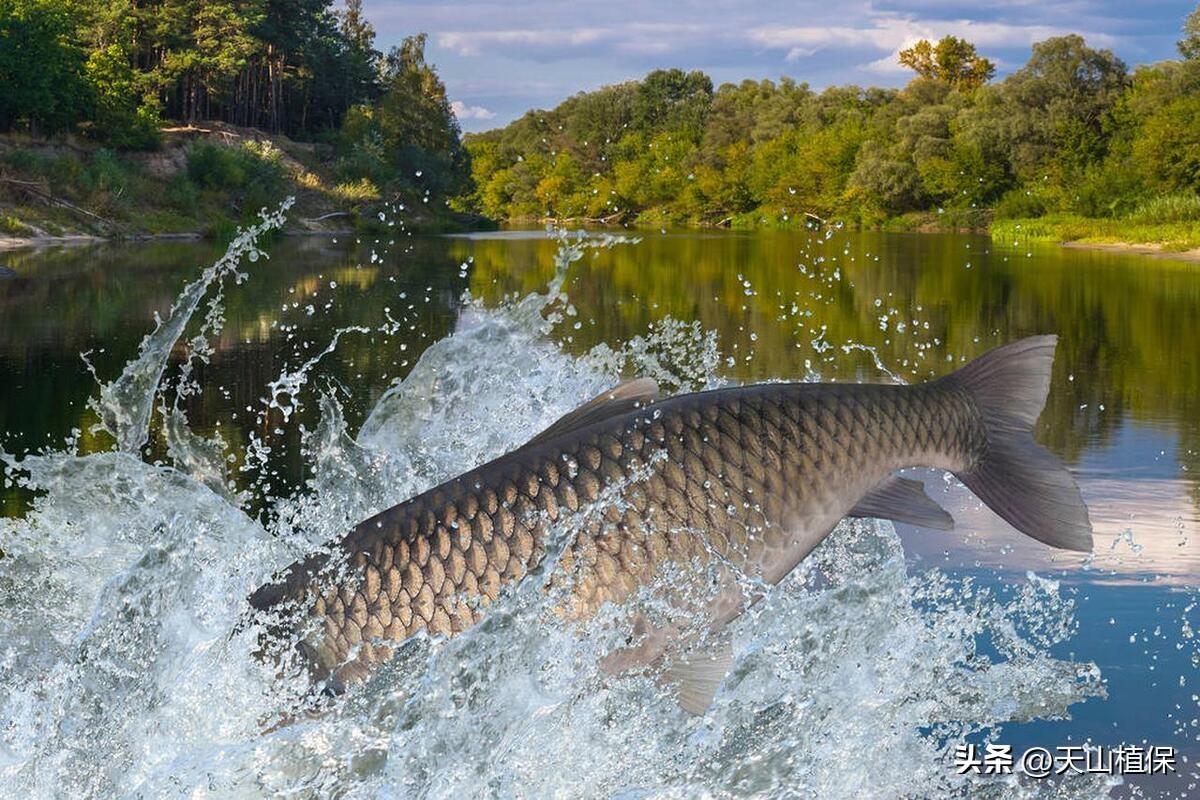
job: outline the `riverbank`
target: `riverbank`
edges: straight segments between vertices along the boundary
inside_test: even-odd
[[[418,188],[381,188],[366,180],[340,182],[332,148],[246,128],[214,123],[164,130],[161,148],[147,152],[114,152],[69,136],[49,141],[11,135],[0,137],[0,249],[117,240],[176,238],[229,239],[239,226],[254,219],[257,210],[291,194],[297,199],[284,234],[320,234],[353,231],[381,233],[398,229],[418,233],[456,231],[490,227],[491,222],[479,216],[456,212],[441,204],[431,204]]]
[[[1148,222],[1116,218],[1099,219],[1074,216],[1049,216],[1037,218],[995,220],[989,229],[993,238],[1002,242],[1050,242],[1072,247],[1127,252],[1190,261],[1200,261],[1200,221],[1176,221]]]
[[[593,219],[578,220],[529,217],[507,220],[508,224],[556,224],[625,229],[700,228],[721,228],[739,230],[798,230],[832,224],[859,230],[873,230],[888,233],[974,233],[991,236],[997,242],[1010,244],[1051,243],[1071,248],[1127,253],[1174,260],[1200,263],[1200,222],[1183,221],[1148,223],[1117,218],[1051,217],[1015,219],[994,219],[991,209],[949,209],[907,213],[893,217],[847,222],[837,219],[825,220],[811,214],[792,216],[755,211],[724,218],[718,222],[679,221],[652,210],[617,220]]]

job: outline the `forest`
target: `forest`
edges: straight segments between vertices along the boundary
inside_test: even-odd
[[[425,58],[425,36],[411,36],[385,54],[376,49],[374,30],[364,16],[361,0],[117,0],[7,0],[0,4],[0,133],[10,134],[8,146],[0,147],[0,171],[14,178],[8,186],[31,186],[38,199],[50,197],[111,223],[105,231],[186,226],[213,214],[243,219],[289,192],[313,195],[315,212],[406,196],[431,199],[455,196],[470,189],[468,158],[442,82]],[[185,169],[163,186],[145,166],[151,153],[181,142],[187,146]],[[242,146],[225,147],[229,140],[180,137],[216,124],[235,131]],[[0,214],[0,232],[21,227],[21,220]],[[278,141],[304,143],[281,154]]]
[[[997,80],[995,65],[971,43],[951,36],[917,43],[898,56],[913,78],[903,89],[836,86],[818,90],[790,78],[715,85],[704,72],[661,68],[637,80],[575,95],[551,110],[532,110],[502,129],[462,136],[421,34],[382,54],[359,0],[154,0],[9,0],[0,6],[0,131],[38,140],[67,134],[88,143],[90,156],[49,156],[0,147],[0,171],[15,172],[18,186],[37,183],[100,216],[131,219],[127,227],[168,228],[195,222],[204,197],[217,198],[243,218],[274,193],[320,189],[313,213],[408,198],[501,221],[566,220],[625,224],[787,227],[827,221],[893,229],[988,228],[1002,236],[1154,242],[1177,248],[1200,247],[1200,7],[1183,22],[1177,59],[1131,68],[1109,50],[1093,48],[1078,34],[1036,42],[1026,64]],[[153,185],[126,154],[159,149],[174,131],[213,121],[311,144],[288,175],[270,149],[252,141],[238,149],[190,144],[186,172],[166,186]],[[137,216],[129,196],[161,197],[170,210]],[[0,230],[19,231],[22,221],[0,213]]]
[[[902,90],[839,85],[819,91],[788,78],[715,86],[704,72],[659,69],[642,79],[574,96],[550,111],[533,110],[504,128],[466,137],[475,189],[461,204],[497,219],[557,218],[641,223],[785,227],[834,218],[863,226],[1017,228],[1006,220],[1024,220],[1024,233],[1074,239],[1112,229],[1116,235],[1196,247],[1200,240],[1200,8],[1185,21],[1177,59],[1131,69],[1109,50],[1093,48],[1078,34],[1056,37],[1034,44],[1027,63],[1001,80],[993,80],[995,66],[970,43],[953,37],[920,42],[899,55],[915,76]]]

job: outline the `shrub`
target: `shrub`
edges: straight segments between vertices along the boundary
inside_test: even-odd
[[[224,189],[239,188],[245,184],[247,177],[241,163],[233,149],[208,142],[194,144],[189,150],[186,156],[188,177],[198,186],[209,189]]]
[[[1025,187],[1017,187],[1006,193],[997,203],[995,207],[995,213],[998,218],[1010,219],[1019,218],[1032,218],[1044,216],[1049,210],[1045,196],[1041,193]]]
[[[204,238],[208,240],[223,244],[230,242],[237,233],[238,227],[234,222],[224,217],[218,217],[213,219],[205,229],[203,233]]]
[[[89,189],[95,191],[124,192],[129,186],[132,176],[130,167],[111,150],[107,149],[100,149],[92,155],[87,165],[84,178]]]
[[[281,152],[269,143],[248,143],[239,147],[227,147],[208,142],[203,142],[193,146],[187,154],[187,175],[191,181],[202,188],[230,191],[237,194],[245,217],[253,216],[262,208],[276,203],[283,190],[286,174]]]
[[[86,65],[86,74],[95,98],[95,118],[81,123],[81,130],[90,137],[111,146],[123,149],[152,149],[158,145],[161,122],[155,98],[142,95],[138,88],[138,74],[131,65],[129,55],[121,45],[111,44],[93,51],[89,56]]]
[[[16,217],[10,214],[0,214],[0,233],[4,233],[14,235],[23,235],[28,232],[28,227]]]
[[[22,148],[16,148],[7,151],[0,155],[0,161],[20,172],[31,174],[44,175],[48,167],[48,159],[42,154],[33,150]]]
[[[187,213],[194,211],[200,202],[200,193],[196,186],[185,173],[177,173],[168,182],[164,192],[164,198],[169,206],[178,211]]]
[[[45,164],[44,175],[49,182],[53,192],[74,196],[78,195],[78,188],[82,185],[86,171],[86,167],[80,158],[73,154],[68,153],[50,158]]]

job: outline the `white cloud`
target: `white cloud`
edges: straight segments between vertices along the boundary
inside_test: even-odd
[[[1027,25],[963,20],[925,21],[914,19],[889,18],[879,19],[862,27],[840,26],[811,26],[780,28],[760,28],[749,32],[750,39],[768,49],[785,49],[788,62],[813,55],[822,50],[835,47],[846,48],[865,47],[889,51],[895,56],[903,49],[922,39],[936,40],[949,34],[967,39],[981,48],[1024,47],[1047,38],[1072,32],[1069,28],[1045,25]],[[1091,45],[1110,46],[1115,43],[1117,37],[1097,32],[1083,34]],[[867,68],[879,72],[893,72],[886,58],[871,63]]]
[[[456,100],[451,103],[451,109],[457,119],[461,121],[468,120],[490,120],[496,116],[495,112],[481,106],[472,106]]]
[[[477,57],[492,54],[516,58],[552,58],[585,57],[603,54],[617,54],[629,56],[656,56],[675,51],[681,46],[695,41],[710,43],[729,36],[726,29],[709,24],[644,22],[610,26],[594,26],[523,29],[455,30],[440,32],[436,39],[438,46],[463,57]]]
[[[439,46],[453,51],[462,56],[479,56],[486,50],[520,50],[526,48],[551,49],[562,49],[592,44],[602,39],[611,37],[612,32],[594,28],[577,29],[531,30],[500,30],[467,32],[450,31],[439,34],[437,40]]]
[[[506,122],[534,107],[549,108],[575,92],[592,89],[661,68],[703,69],[717,83],[786,75],[818,87],[848,83],[902,85],[911,74],[896,63],[897,52],[920,39],[955,35],[974,43],[981,53],[1002,67],[1025,63],[1032,43],[1075,30],[1094,47],[1111,47],[1132,64],[1174,56],[1174,42],[1183,12],[1153,3],[1130,4],[1127,0],[1011,0],[979,6],[957,0],[749,0],[611,0],[598,4],[540,0],[516,3],[493,0],[447,0],[415,2],[365,0],[383,49],[416,30],[430,32],[429,55],[453,96],[463,98],[463,128],[481,128]],[[479,104],[494,117],[471,116],[470,104]]]

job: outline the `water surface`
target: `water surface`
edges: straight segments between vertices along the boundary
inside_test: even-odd
[[[1053,332],[1061,337],[1050,396],[1037,436],[1076,472],[1097,532],[1095,557],[1056,553],[1012,531],[952,480],[921,475],[960,524],[952,534],[899,526],[907,574],[874,587],[907,610],[897,618],[860,608],[861,617],[948,650],[951,641],[997,662],[1024,665],[1008,676],[1044,690],[1043,713],[1019,710],[1003,690],[986,712],[958,709],[972,723],[943,736],[988,737],[1022,747],[1133,742],[1174,745],[1191,761],[1197,754],[1196,584],[1200,579],[1200,271],[1195,265],[1114,253],[990,241],[980,236],[826,232],[639,231],[640,241],[586,249],[567,271],[561,306],[521,306],[554,279],[560,243],[536,231],[382,241],[355,237],[284,239],[267,247],[271,259],[244,264],[245,281],[227,281],[209,333],[211,354],[195,363],[196,392],[163,390],[142,458],[152,464],[180,463],[162,420],[177,404],[195,435],[217,441],[226,474],[206,483],[226,498],[221,514],[240,514],[249,537],[296,538],[243,574],[223,576],[231,587],[250,585],[305,541],[320,541],[388,495],[462,470],[515,444],[618,373],[651,373],[675,391],[719,383],[785,379],[919,381],[944,374],[991,347],[1026,335]],[[43,450],[58,457],[68,439],[81,456],[113,447],[87,403],[101,382],[115,378],[188,281],[221,253],[209,244],[172,242],[19,252],[5,256],[20,277],[0,283],[0,450],[18,455]],[[842,741],[788,740],[789,746],[828,758],[851,746],[901,754],[932,773],[928,783],[895,783],[895,791],[929,791],[949,768],[909,740],[923,718],[896,712],[895,716],[849,718]],[[59,465],[35,487],[6,482],[2,501],[14,536],[31,534],[68,515],[53,487],[78,486],[78,468]],[[674,782],[657,773],[630,779],[629,791],[682,786],[768,791],[779,786],[757,774],[736,778],[738,758],[715,757]],[[405,476],[373,493],[350,489],[367,453],[403,453]],[[74,592],[81,621],[104,610],[103,594],[129,578],[126,566]],[[1015,629],[1024,644],[1011,651],[984,630],[960,639],[946,621],[959,613],[966,630],[991,618]],[[806,594],[799,609],[826,614],[834,632],[855,626],[854,608]],[[816,662],[812,683],[829,689],[853,651],[881,646],[864,641]],[[914,682],[927,661],[930,679],[946,666],[909,650],[895,680]],[[31,759],[10,739],[0,767],[28,778]],[[418,786],[433,795],[465,783],[450,770]],[[911,698],[889,683],[862,687],[903,707]],[[874,569],[887,576],[888,539],[860,532],[879,553]],[[732,702],[748,702],[756,674],[752,655]],[[759,620],[763,635],[796,623],[796,608],[782,604],[775,629]],[[1186,782],[1144,783],[1146,791],[1186,797]],[[875,771],[860,767],[853,785],[882,786]],[[175,367],[188,359],[186,339],[171,351]],[[337,497],[319,514],[303,499]],[[809,789],[840,784],[818,771]],[[67,651],[88,629],[62,635]],[[1052,699],[1079,691],[1058,711]],[[623,751],[605,739],[596,753]],[[978,591],[994,605],[975,608]],[[530,773],[530,785],[555,786]],[[623,786],[607,774],[597,785]]]

